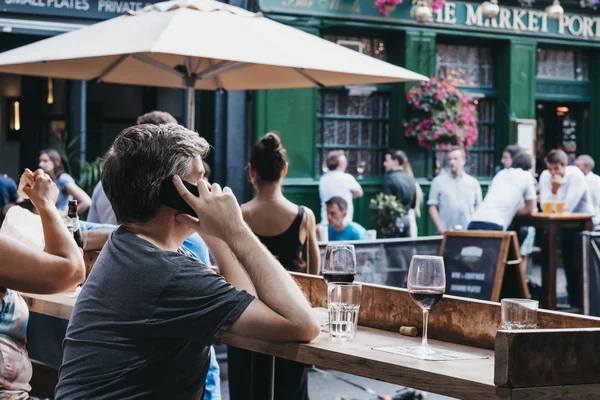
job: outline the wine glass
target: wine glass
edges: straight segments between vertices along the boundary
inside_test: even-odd
[[[366,166],[366,162],[364,161],[362,161],[357,164],[357,168],[356,169],[358,173],[358,177],[359,179],[363,178],[362,174],[364,173]]]
[[[412,258],[409,270],[407,284],[409,293],[412,299],[423,311],[423,330],[421,346],[418,348],[418,352],[422,354],[429,355],[437,353],[429,345],[427,339],[428,315],[431,308],[440,301],[445,291],[446,279],[443,258],[438,256],[425,256],[415,255]]]
[[[323,268],[323,276],[327,283],[336,283],[338,282],[353,283],[356,273],[356,259],[354,246],[349,244],[333,243],[326,246],[325,258]]]

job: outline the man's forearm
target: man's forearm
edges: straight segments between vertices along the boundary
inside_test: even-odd
[[[314,318],[310,305],[297,285],[290,275],[247,227],[246,227],[231,237],[230,246],[237,259],[248,273],[261,301],[274,311],[289,321],[299,325],[308,319]]]
[[[226,243],[216,238],[208,236],[203,236],[202,238],[207,244],[214,258],[219,269],[219,273],[230,283],[240,290],[244,290],[256,296],[257,292],[255,287],[247,272],[240,264],[238,260]]]
[[[441,224],[437,207],[433,206],[429,206],[429,212],[433,222],[436,227],[437,230],[440,234],[444,230]]]

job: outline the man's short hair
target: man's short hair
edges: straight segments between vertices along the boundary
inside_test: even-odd
[[[196,133],[176,124],[165,124],[161,125],[143,124],[124,129],[117,137],[105,157],[102,175],[102,185],[115,213],[117,220],[121,223],[142,223],[150,221],[155,217],[160,205],[159,196],[163,181],[170,176],[178,175],[184,180],[189,173],[195,156],[204,157],[209,149],[208,143]]]
[[[348,204],[346,200],[340,197],[336,196],[328,200],[326,203],[327,206],[336,205],[337,205],[339,209],[343,212],[343,211],[347,211],[348,208]]]
[[[398,166],[402,166],[406,163],[408,159],[404,151],[399,150],[389,149],[390,150],[386,151],[385,155],[389,155],[392,160],[398,161]]]
[[[328,169],[330,170],[334,170],[338,167],[340,163],[339,161],[340,157],[345,155],[345,152],[341,150],[335,150],[337,151],[332,151],[328,153],[326,160],[326,164]]]
[[[506,146],[503,152],[507,152],[510,156],[512,160],[517,154],[518,154],[524,151],[525,149],[520,146],[516,144],[514,144]]]
[[[463,147],[459,146],[455,146],[451,147],[448,153],[449,154],[456,151],[460,152],[463,158],[467,158],[466,157],[465,149]]]
[[[142,115],[138,117],[137,121],[137,125],[146,124],[150,124],[159,125],[172,123],[177,124],[177,121],[170,113],[162,111],[153,111]]]
[[[512,158],[512,162],[511,167],[514,168],[520,168],[526,171],[530,171],[532,169],[533,165],[533,159],[531,155],[526,152],[522,151],[522,152],[518,153],[513,157]]]
[[[552,150],[545,156],[545,161],[550,164],[560,164],[564,166],[568,165],[568,157],[566,153],[564,151],[559,149],[554,149],[556,150]]]
[[[587,155],[581,155],[576,158],[584,165],[592,170],[595,168],[595,162],[593,158],[591,156]]]

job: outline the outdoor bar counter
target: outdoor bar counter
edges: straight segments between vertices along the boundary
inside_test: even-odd
[[[425,361],[372,349],[377,346],[419,345],[420,337],[406,337],[398,333],[400,326],[416,326],[421,332],[422,312],[404,289],[364,284],[359,319],[359,328],[355,339],[347,342],[333,342],[324,331],[310,344],[289,343],[273,344],[228,334],[222,336],[221,343],[272,356],[276,356],[312,365],[458,398],[471,399],[591,399],[600,398],[600,335],[600,319],[544,310],[538,311],[538,330],[498,331],[500,323],[500,303],[445,296],[431,312],[429,319],[429,336],[434,347],[487,356],[483,359],[448,361]],[[76,299],[66,294],[46,295],[23,294],[32,312],[63,319],[70,317]],[[292,274],[314,307],[326,307],[326,284],[322,278],[303,274]],[[255,379],[272,383],[271,377],[260,376],[262,371],[254,371]],[[254,396],[258,400],[267,398]]]

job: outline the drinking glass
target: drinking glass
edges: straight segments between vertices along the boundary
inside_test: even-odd
[[[356,274],[356,263],[355,250],[353,245],[338,243],[327,244],[325,255],[325,258],[323,268],[323,276],[327,283],[336,283],[340,282],[351,283],[353,282]]]
[[[558,214],[563,214],[564,212],[564,207],[565,203],[566,202],[557,200],[554,205],[555,205],[555,213]]]
[[[356,169],[358,173],[358,177],[360,180],[363,176],[361,175],[364,173],[366,166],[366,162],[364,161],[362,161],[357,164],[357,168]]]
[[[506,298],[501,300],[501,307],[502,321],[501,328],[504,330],[533,329],[537,328],[537,319],[538,301],[527,299],[514,299]]]
[[[360,306],[362,288],[360,284],[343,283],[332,283],[328,285],[328,300],[329,322],[329,335],[332,339],[345,340],[350,340],[355,337]]]
[[[412,258],[408,274],[407,286],[412,299],[423,311],[423,332],[421,345],[417,351],[422,354],[434,354],[437,352],[429,346],[427,339],[428,315],[431,308],[440,301],[445,291],[446,279],[443,258],[438,256],[423,256],[415,255]]]
[[[546,201],[542,203],[542,212],[546,214],[551,214],[553,209],[552,204],[550,201]]]

